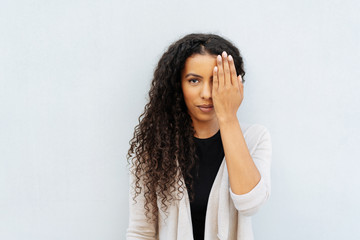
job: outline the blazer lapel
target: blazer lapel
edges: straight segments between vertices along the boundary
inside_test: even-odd
[[[219,194],[218,198],[219,198],[218,219],[218,235],[220,239],[228,239],[229,232],[229,215],[230,211],[229,206],[230,197],[229,192],[229,188],[228,175],[226,162],[225,158],[224,158],[221,171],[222,174],[219,183]]]
[[[228,216],[229,212],[228,210],[229,206],[228,202],[229,198],[228,187],[226,164],[225,158],[224,158],[213,184],[210,193],[207,208],[205,226],[205,240],[222,239],[227,239],[228,235]]]
[[[178,221],[177,238],[178,240],[185,239],[193,240],[193,233],[191,216],[190,207],[190,203],[188,193],[186,189],[185,189],[183,198],[178,202]]]

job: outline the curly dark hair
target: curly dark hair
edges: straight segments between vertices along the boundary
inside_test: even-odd
[[[128,162],[131,166],[131,173],[134,177],[133,187],[135,194],[133,200],[143,191],[145,199],[144,210],[148,219],[157,220],[159,208],[156,201],[160,200],[161,204],[160,208],[166,213],[168,206],[172,201],[183,197],[186,186],[191,186],[187,190],[192,201],[194,195],[192,191],[193,185],[193,179],[191,175],[191,170],[197,158],[193,137],[195,133],[184,99],[181,86],[181,74],[187,58],[195,54],[203,54],[218,55],[225,51],[233,57],[237,73],[244,77],[243,60],[238,49],[229,41],[215,34],[189,34],[170,45],[159,61],[154,73],[149,94],[149,101],[145,106],[144,111],[139,118],[139,123],[135,128],[133,137],[130,141],[130,148],[127,155]]]

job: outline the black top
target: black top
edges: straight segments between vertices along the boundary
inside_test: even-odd
[[[220,129],[215,135],[209,138],[205,139],[201,139],[194,137],[196,148],[196,152],[199,159],[195,166],[192,170],[192,175],[194,178],[194,186],[193,190],[195,195],[194,200],[190,202],[192,222],[193,230],[194,240],[204,240],[205,219],[208,200],[211,189],[216,176],[220,166],[224,157],[224,152],[222,142],[221,140]]]

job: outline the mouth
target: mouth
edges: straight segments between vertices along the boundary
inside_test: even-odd
[[[199,105],[198,108],[203,112],[207,113],[212,111],[213,109],[213,105],[209,104],[211,105]]]

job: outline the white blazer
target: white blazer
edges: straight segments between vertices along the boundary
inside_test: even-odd
[[[206,214],[205,227],[205,240],[250,240],[254,239],[252,228],[251,216],[255,214],[263,203],[269,198],[271,190],[270,179],[270,170],[272,150],[271,140],[269,132],[263,125],[257,124],[240,124],[248,148],[253,160],[261,175],[261,178],[257,185],[249,192],[245,194],[239,195],[233,193],[230,187],[225,158],[223,160],[210,192]],[[163,240],[193,240],[192,222],[191,218],[189,198],[185,188],[184,196],[181,200],[175,201],[168,207],[168,217],[160,209],[157,223],[148,223],[144,214],[144,199],[143,195],[139,195],[136,199],[136,203],[133,202],[133,191],[130,187],[129,202],[129,224],[126,235],[127,240],[152,240],[156,239]],[[159,208],[161,203],[158,203]]]

